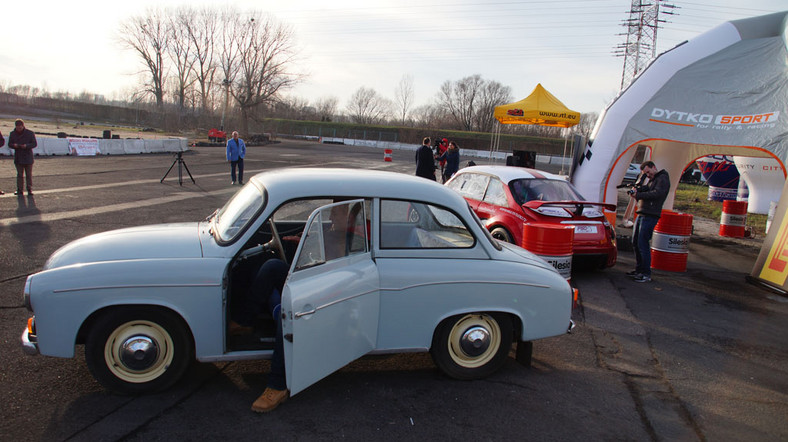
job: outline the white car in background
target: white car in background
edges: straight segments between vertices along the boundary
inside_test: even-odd
[[[640,169],[640,165],[636,163],[631,163],[628,168],[623,179],[622,183],[631,184],[635,182],[640,174],[641,170]]]
[[[204,362],[271,358],[274,339],[273,317],[260,315],[252,339],[227,333],[230,315],[263,261],[275,257],[285,260],[289,269],[282,296],[282,316],[288,388],[294,394],[365,354],[429,351],[438,367],[453,378],[472,379],[490,375],[505,363],[513,342],[519,342],[518,353],[529,359],[532,340],[563,334],[571,329],[570,313],[577,293],[552,267],[525,250],[494,240],[461,197],[447,187],[418,177],[378,171],[330,169],[286,169],[257,174],[222,207],[202,222],[146,226],[100,233],[69,243],[50,256],[42,271],[27,277],[23,302],[32,313],[21,339],[27,353],[74,358],[76,345],[84,344],[88,369],[109,390],[132,395],[167,388],[179,379],[193,359]],[[340,254],[328,254],[329,218],[337,207],[344,209]],[[251,259],[243,252],[262,244],[267,251]]]

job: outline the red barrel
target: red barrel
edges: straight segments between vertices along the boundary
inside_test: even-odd
[[[651,268],[669,271],[682,272],[686,270],[693,216],[689,214],[684,214],[667,210],[663,210],[659,221],[655,227],[651,243]]]
[[[524,224],[522,248],[532,252],[550,264],[567,280],[571,278],[572,257],[574,236],[574,227],[562,225],[533,223],[535,224]]]
[[[392,160],[392,153],[393,153],[392,149],[385,149],[384,152],[384,161],[389,162],[393,161]]]
[[[720,224],[720,236],[744,238],[745,231],[746,217],[748,202],[744,201],[727,200],[723,202],[723,206]]]

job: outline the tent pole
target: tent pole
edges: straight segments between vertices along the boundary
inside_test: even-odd
[[[496,120],[491,137],[491,143],[488,161],[488,165],[493,163],[493,152],[497,152],[499,150],[500,136],[500,124]]]
[[[564,145],[562,159],[562,163],[561,168],[560,175],[564,175],[565,174],[564,170],[565,164],[566,154],[567,140],[568,132],[568,128],[564,128],[563,130],[564,132],[564,136],[565,140]]]

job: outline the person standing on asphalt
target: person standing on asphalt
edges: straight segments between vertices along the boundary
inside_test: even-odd
[[[631,198],[637,199],[637,207],[636,211],[638,215],[633,232],[632,238],[636,261],[636,269],[626,274],[634,277],[636,282],[643,283],[651,281],[651,258],[650,243],[655,228],[661,215],[662,207],[670,190],[670,180],[668,172],[663,169],[659,171],[653,161],[645,161],[640,167],[642,172],[648,179],[647,183],[639,186],[635,186],[628,192]]]
[[[0,134],[0,147],[4,146],[5,144],[5,139],[3,137],[1,131]],[[3,195],[4,193],[1,189],[0,191],[0,195]]]
[[[226,153],[227,160],[231,165],[231,185],[235,185],[236,181],[236,166],[238,170],[238,182],[241,186],[243,183],[244,160],[246,149],[244,141],[240,139],[237,131],[232,131],[232,138],[227,142]]]
[[[26,129],[23,120],[17,119],[15,122],[15,130],[9,134],[8,147],[14,150],[14,161],[17,172],[17,189],[14,195],[23,195],[23,185],[26,185],[28,195],[32,195],[32,173],[34,158],[33,150],[37,145],[35,134],[30,130]]]
[[[443,170],[442,175],[442,182],[444,183],[450,179],[459,169],[459,163],[460,159],[459,148],[456,143],[453,141],[448,144],[447,150],[436,159],[446,161],[446,166]]]
[[[425,178],[436,181],[435,172],[435,165],[434,154],[430,145],[431,141],[430,137],[425,137],[421,146],[417,149],[415,158],[416,162],[416,175]]]
[[[440,169],[441,171],[442,183],[445,183],[445,172],[444,172],[446,164],[446,160],[443,156],[448,149],[449,143],[447,139],[443,138],[437,145],[437,149],[436,158],[439,162]]]

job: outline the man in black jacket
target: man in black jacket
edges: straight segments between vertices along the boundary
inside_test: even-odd
[[[8,135],[8,147],[14,150],[14,161],[17,171],[17,190],[14,195],[23,195],[23,186],[26,182],[26,187],[29,195],[33,195],[32,188],[32,172],[34,160],[34,156],[33,149],[37,147],[37,143],[35,135],[32,131],[25,128],[24,120],[18,119],[15,122],[15,129]]]
[[[663,204],[667,197],[670,190],[670,179],[667,170],[658,170],[654,162],[647,161],[641,164],[641,171],[649,179],[646,184],[634,187],[628,192],[631,198],[637,199],[637,207],[636,211],[638,215],[633,232],[633,245],[636,258],[636,269],[626,274],[634,277],[636,282],[651,282],[651,259],[650,242],[652,238],[654,229],[660,218]]]
[[[435,173],[435,163],[434,154],[430,146],[431,141],[429,137],[424,137],[422,146],[418,148],[415,158],[416,162],[416,175],[425,178],[435,181],[436,180]]]

